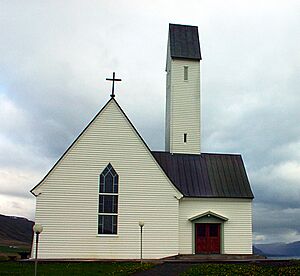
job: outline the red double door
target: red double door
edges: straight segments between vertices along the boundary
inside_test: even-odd
[[[195,224],[195,231],[196,253],[201,254],[220,254],[220,224],[214,223],[197,223],[199,224]]]

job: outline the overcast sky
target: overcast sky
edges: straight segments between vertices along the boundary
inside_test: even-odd
[[[300,26],[300,1],[290,1],[119,1],[2,1],[0,3],[0,213],[34,218],[35,199],[29,192],[42,178],[86,125],[109,99],[111,84],[104,80],[114,72],[124,81],[116,84],[117,100],[152,150],[164,150],[165,74],[168,23],[198,25],[202,53],[201,72],[202,124],[202,152],[242,153],[255,196],[254,207],[254,242],[261,243],[280,241],[286,242],[300,240]]]

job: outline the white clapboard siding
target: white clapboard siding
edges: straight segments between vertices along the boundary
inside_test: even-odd
[[[170,38],[168,37],[167,55],[166,68],[166,99],[165,128],[165,151],[170,152],[170,132],[171,116],[171,112],[170,108],[171,104],[171,65],[170,46]]]
[[[111,100],[47,177],[33,192],[37,194],[41,193],[36,199],[36,223],[41,223],[45,229],[40,236],[39,253],[40,258],[124,258],[140,258],[140,228],[138,223],[141,219],[145,222],[144,231],[143,254],[144,258],[158,258],[178,254],[178,223],[179,203],[175,196],[180,197],[180,194],[174,187],[158,165],[149,151],[119,108],[115,101]],[[118,236],[98,236],[98,184],[99,176],[110,162],[119,176]]]
[[[252,200],[248,199],[224,199],[220,198],[206,199],[190,199],[184,198],[180,200],[179,229],[179,250],[180,254],[190,254],[194,253],[193,245],[192,224],[189,220],[190,218],[208,211],[215,213],[228,218],[228,221],[224,222],[224,240],[223,242],[224,246],[222,254],[252,254]]]
[[[167,71],[166,122],[166,150],[175,153],[185,153],[200,154],[200,61],[184,59],[172,59],[169,57],[170,61],[167,62]],[[184,66],[188,66],[188,80],[184,81]],[[184,143],[183,139],[184,133],[187,133],[187,143]]]

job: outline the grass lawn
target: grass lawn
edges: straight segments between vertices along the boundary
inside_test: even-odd
[[[128,263],[101,263],[97,262],[61,263],[47,263],[38,263],[38,276],[47,275],[55,276],[64,275],[62,276],[71,275],[129,275],[135,272],[148,269],[152,267],[152,264]],[[20,275],[24,276],[29,275],[31,276],[34,275],[34,262],[0,262],[0,275]]]
[[[0,252],[3,253],[15,253],[19,252],[26,251],[30,252],[30,248],[24,247],[14,247],[4,246],[0,245]]]
[[[274,263],[270,264],[204,264],[196,265],[191,268],[187,271],[180,275],[184,276],[205,275],[214,275],[223,276],[228,275],[232,276],[249,275],[261,275],[274,276],[278,275],[287,276],[291,275],[295,276],[300,275],[300,261],[294,261],[296,262],[285,264]]]
[[[4,246],[0,245],[0,261],[3,261],[20,259],[21,255],[25,254],[23,258],[27,255],[31,254],[30,253],[30,248],[26,247],[14,247]]]
[[[291,275],[296,276],[300,275],[300,261],[294,261],[296,262],[253,264],[200,264],[194,265],[187,271],[180,276],[207,275],[229,276],[258,275],[277,276],[275,275],[289,276]],[[61,275],[65,276],[70,275],[130,275],[136,272],[149,269],[153,267],[153,264],[127,263],[115,263],[85,262],[53,263],[50,262],[46,263],[39,263],[38,268],[38,276],[46,275],[57,276]],[[0,275],[25,275],[34,275],[34,262],[0,262]]]

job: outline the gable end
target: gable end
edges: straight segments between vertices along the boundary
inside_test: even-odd
[[[105,105],[95,116],[83,130],[79,135],[67,149],[54,165],[41,181],[33,188],[29,191],[35,196],[38,196],[35,192],[35,190],[43,184],[43,183],[48,177],[55,169],[67,154],[79,140],[100,114],[104,111],[109,104],[113,101],[121,112],[121,113],[132,128],[134,133],[138,136],[139,139],[142,143],[151,157],[154,163],[155,163],[166,179],[170,184],[176,193],[176,197],[179,199],[183,196],[182,194],[177,188],[174,184],[165,173],[164,171],[153,155],[150,149],[142,137],[138,132],[127,116],[118,103],[114,98],[111,98]]]

